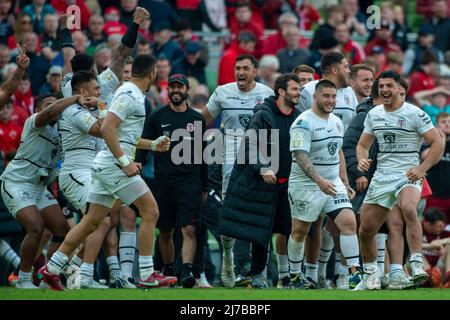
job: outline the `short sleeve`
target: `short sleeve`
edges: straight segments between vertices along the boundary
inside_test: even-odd
[[[125,93],[123,93],[118,95],[113,101],[108,111],[113,113],[117,116],[123,121],[128,115],[132,115],[135,103],[135,99]]]
[[[213,93],[210,98],[206,106],[208,111],[211,115],[214,119],[215,118],[220,114],[221,110],[221,105],[219,96],[218,92],[219,88],[217,88]]]
[[[74,126],[82,132],[88,134],[92,126],[97,120],[90,112],[84,109],[80,110],[74,114],[73,115],[73,120]]]
[[[300,100],[299,98],[298,109],[302,112],[303,112],[311,108],[312,106],[312,97],[311,95],[305,87],[302,87],[301,89]]]
[[[304,119],[300,119],[290,128],[290,150],[291,152],[300,150],[309,153],[311,148],[312,131],[308,123]]]
[[[63,78],[61,82],[61,91],[64,97],[66,98],[72,96],[72,91],[71,82],[73,75],[72,73],[67,73]]]
[[[422,135],[433,128],[434,128],[430,117],[427,113],[422,110],[421,110],[416,113],[415,114],[415,128],[418,133]]]
[[[371,112],[369,112],[364,122],[364,131],[362,131],[368,134],[373,135],[375,135],[374,134],[371,117]]]
[[[106,101],[106,97],[112,95],[117,88],[119,86],[120,82],[118,78],[114,72],[109,68],[106,69],[106,70],[101,73],[98,77],[98,82],[99,82],[101,97],[99,98],[103,101]]]

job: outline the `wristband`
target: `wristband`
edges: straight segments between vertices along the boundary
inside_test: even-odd
[[[107,110],[106,105],[104,102],[100,101],[97,103],[97,107],[99,110],[99,118],[101,119],[105,118],[107,114]]]
[[[72,36],[70,30],[66,28],[64,28],[60,30],[60,34],[62,39],[62,48],[67,47],[69,47],[74,48]]]
[[[100,110],[99,113],[99,119],[104,119],[106,116],[108,112],[107,110]]]
[[[167,137],[165,136],[161,136],[159,137],[151,143],[150,148],[153,151],[157,151],[157,145],[163,140]]]
[[[119,164],[122,168],[125,167],[130,164],[130,160],[128,159],[126,155],[123,155],[120,157],[116,159],[118,160]]]

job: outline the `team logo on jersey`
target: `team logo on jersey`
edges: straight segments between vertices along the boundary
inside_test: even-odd
[[[406,125],[406,119],[404,117],[400,117],[397,122],[397,126],[401,127],[405,127]]]
[[[241,125],[245,128],[249,123],[251,116],[250,114],[239,114],[239,121]]]
[[[255,100],[255,104],[261,104],[263,100],[261,96],[257,96]]]
[[[334,155],[336,153],[337,147],[337,142],[330,142],[329,144],[328,142],[327,148],[328,146],[328,150],[330,154],[330,155]]]
[[[386,143],[390,144],[395,143],[395,134],[391,133],[384,133],[384,139],[385,143]]]
[[[190,132],[190,133],[194,131],[194,124],[192,123],[188,123],[186,126],[187,131]]]
[[[350,98],[348,95],[344,95],[344,100],[347,105],[350,105],[350,101],[351,103]]]

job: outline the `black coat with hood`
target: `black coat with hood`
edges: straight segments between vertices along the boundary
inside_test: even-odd
[[[271,239],[278,197],[278,192],[282,186],[280,183],[270,184],[263,181],[260,169],[271,166],[267,162],[267,157],[259,156],[250,160],[256,164],[249,164],[249,150],[255,146],[251,139],[243,138],[239,149],[245,148],[246,164],[239,164],[236,160],[230,179],[223,205],[222,213],[219,225],[219,232],[230,237],[258,243],[265,247]],[[289,115],[283,114],[277,106],[275,97],[271,96],[265,99],[262,104],[255,106],[253,115],[247,127],[247,131],[251,129],[258,131],[262,129],[279,129],[279,141],[274,141],[274,145],[279,145],[279,169],[276,174],[277,178],[289,178],[292,158],[289,148],[289,133],[290,127],[300,113],[294,106]],[[269,138],[267,141],[261,142],[266,144],[268,150],[273,152]]]

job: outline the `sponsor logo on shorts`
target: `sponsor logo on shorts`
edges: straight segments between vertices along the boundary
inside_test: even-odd
[[[308,207],[308,203],[304,201],[294,201],[294,208],[298,211],[302,212],[306,212]]]
[[[31,195],[28,192],[24,191],[19,191],[18,193],[19,197],[22,201],[26,201],[31,200],[33,199]]]
[[[351,203],[347,196],[348,195],[342,194],[338,194],[335,196],[333,196],[333,200],[335,205],[346,203]]]
[[[418,180],[419,181],[414,182],[408,179],[401,182],[394,187],[395,191],[397,191],[404,187],[406,185],[416,185],[421,186],[422,184],[422,179]]]

